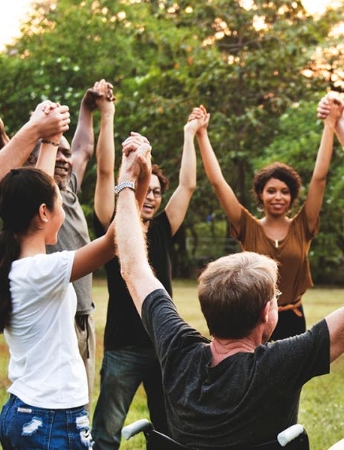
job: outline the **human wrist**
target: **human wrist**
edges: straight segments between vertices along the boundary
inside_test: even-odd
[[[130,180],[122,180],[118,182],[118,184],[114,187],[114,191],[116,195],[119,195],[120,192],[125,189],[130,189],[135,192],[136,190],[136,184],[134,181]]]
[[[47,144],[51,145],[55,147],[58,147],[59,145],[59,140],[42,139],[41,142],[41,144]]]

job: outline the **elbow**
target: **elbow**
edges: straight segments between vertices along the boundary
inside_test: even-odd
[[[197,186],[196,182],[195,181],[194,183],[190,184],[188,188],[188,190],[191,196],[195,191]]]
[[[194,192],[196,189],[197,185],[196,180],[192,181],[188,180],[188,183],[183,183],[182,187],[183,187],[184,192],[188,194],[191,197]]]

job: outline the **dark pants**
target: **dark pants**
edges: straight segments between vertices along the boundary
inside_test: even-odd
[[[303,309],[302,304],[296,309],[302,313],[301,317],[297,316],[293,310],[280,311],[278,315],[278,322],[276,327],[270,339],[270,340],[274,341],[301,334],[306,331],[306,323]]]
[[[167,434],[167,423],[162,385],[160,365],[153,349],[133,347],[127,347],[105,352],[101,370],[101,383],[99,396],[94,413],[92,428],[92,436],[95,442],[94,450],[114,450],[120,447],[121,431],[130,406],[138,387],[142,382],[147,395],[147,402],[151,420],[155,428],[162,433]]]

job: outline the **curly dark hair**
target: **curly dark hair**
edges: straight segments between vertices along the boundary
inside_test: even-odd
[[[301,186],[302,185],[301,178],[295,169],[288,165],[280,162],[275,162],[261,169],[255,176],[253,182],[253,187],[256,198],[257,204],[260,205],[261,203],[261,195],[267,182],[272,178],[278,179],[285,183],[288,187],[290,191],[291,197],[291,206],[298,197]]]
[[[169,188],[169,181],[165,176],[163,173],[162,169],[156,164],[153,164],[152,167],[152,174],[157,176],[159,180],[162,194]]]

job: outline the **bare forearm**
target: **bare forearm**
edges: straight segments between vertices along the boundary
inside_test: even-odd
[[[195,148],[194,141],[194,134],[189,131],[184,131],[184,140],[180,171],[179,176],[179,184],[193,192],[196,187],[196,171],[197,165]]]
[[[107,115],[106,117],[102,117],[100,130],[99,137],[97,143],[97,148],[96,152],[97,156],[97,164],[98,176],[112,176],[114,171],[115,161],[115,149],[114,140],[113,119],[113,115]]]
[[[100,221],[104,227],[107,227],[113,215],[115,204],[113,191],[115,183],[115,176],[114,172],[115,162],[115,149],[113,131],[113,115],[106,120],[102,116],[100,132],[98,140],[96,153],[97,157],[97,175],[94,202],[95,211]]]
[[[214,151],[212,147],[207,133],[197,134],[197,138],[199,146],[204,167],[208,178],[210,182],[215,187],[223,177],[222,171]]]
[[[147,254],[144,235],[134,192],[130,189],[124,189],[119,195],[117,201],[115,223],[117,249],[121,267],[121,273],[127,284],[130,293],[137,309],[140,315],[143,301],[146,295],[144,291],[140,296],[140,289],[144,289],[144,279],[147,283],[148,276],[153,277],[147,258]]]
[[[54,176],[54,171],[56,159],[57,146],[54,146],[51,141],[50,143],[42,143],[41,146],[40,151],[38,155],[36,166],[38,168],[44,171],[49,175],[52,177]]]
[[[21,167],[27,160],[37,141],[40,137],[40,135],[38,127],[28,123],[23,126],[3,148],[0,152],[0,180],[13,168]]]
[[[327,176],[332,156],[333,151],[334,135],[334,130],[332,126],[328,124],[324,123],[324,128],[316,160],[314,169],[313,178],[319,180],[325,180]]]
[[[91,110],[82,104],[79,111],[79,117],[76,130],[71,145],[73,154],[80,152],[83,152],[85,155],[85,159],[89,160],[92,157],[94,149],[94,142],[93,119],[93,115]]]

